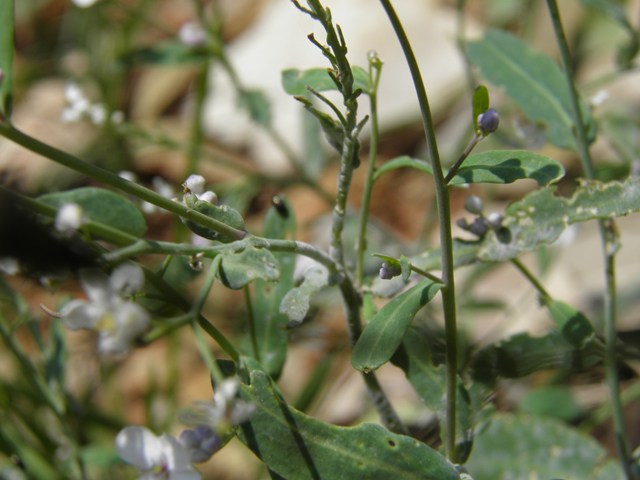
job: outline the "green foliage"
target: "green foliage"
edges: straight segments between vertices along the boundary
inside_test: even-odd
[[[384,306],[365,328],[354,348],[351,360],[353,367],[360,371],[373,371],[389,361],[401,343],[417,312],[422,308],[432,299],[442,286],[430,280],[425,280],[397,297]]]
[[[184,200],[187,206],[207,216],[239,230],[246,231],[243,218],[236,210],[226,205],[217,206],[202,200],[198,199],[196,195],[190,193],[184,195]],[[234,240],[234,239],[199,225],[189,220],[182,219],[184,224],[192,231],[198,235],[211,240],[216,240],[224,243],[228,243]]]
[[[484,77],[493,84],[504,87],[507,93],[533,122],[544,122],[548,128],[546,135],[549,142],[560,148],[576,150],[576,145],[573,130],[574,121],[572,116],[568,88],[563,75],[557,64],[549,58],[532,50],[522,41],[505,32],[493,30],[487,33],[481,41],[467,43],[467,55],[472,62],[478,65]],[[581,105],[583,116],[588,127],[588,134],[591,141],[595,138],[595,124],[584,104]]]
[[[478,116],[482,114],[488,110],[490,104],[488,90],[485,85],[481,85],[476,88],[473,95],[472,106],[473,106],[472,111],[474,130],[477,136],[483,135],[478,126]]]
[[[272,282],[279,280],[280,276],[280,266],[273,253],[268,250],[250,246],[239,252],[230,249],[222,252],[222,260],[218,273],[218,277],[223,284],[229,288],[235,290],[239,289],[251,282],[259,279]]]
[[[257,340],[258,354],[262,367],[274,378],[278,378],[285,361],[286,357],[289,334],[284,328],[288,320],[287,316],[282,314],[279,310],[285,296],[294,287],[293,273],[295,265],[295,260],[293,256],[285,253],[273,253],[274,258],[280,266],[280,276],[277,285],[271,281],[259,279],[255,281],[252,298],[252,306]],[[273,206],[268,210],[264,221],[263,232],[265,238],[276,239],[295,238],[296,232],[296,222],[292,205],[285,197],[279,197],[287,213],[286,217]]]
[[[120,195],[102,188],[86,187],[67,191],[42,195],[37,199],[48,205],[59,208],[65,203],[72,202],[81,206],[85,216],[91,220],[105,224],[117,229],[138,237],[142,236],[147,228],[144,217],[139,209],[131,202]]]
[[[506,414],[497,414],[477,433],[475,447],[466,466],[474,480],[529,480],[535,475],[539,478],[561,478],[567,480],[623,479],[622,473],[618,468],[611,468],[612,461],[605,461],[606,451],[594,439],[579,433],[558,420],[542,417],[515,416]],[[613,476],[603,477],[601,473],[605,469],[606,473]]]
[[[250,386],[241,387],[242,400],[254,402],[258,409],[247,423],[242,424],[239,437],[268,467],[283,478],[304,480],[309,479],[328,478],[338,480],[350,480],[356,478],[377,479],[456,480],[459,476],[451,464],[442,456],[425,445],[409,437],[393,434],[378,425],[364,424],[357,427],[340,427],[325,423],[296,411],[285,403],[273,382],[261,371],[253,371]]]
[[[270,105],[264,94],[262,92],[253,90],[255,91],[246,91],[241,93],[238,102],[240,107],[248,111],[253,121],[260,125],[267,127],[271,124],[271,116]]]
[[[320,265],[312,265],[305,271],[302,283],[297,287],[293,288],[285,295],[278,311],[282,314],[287,315],[288,319],[287,327],[292,328],[302,323],[306,316],[310,307],[310,301],[320,290],[329,284],[329,273],[327,269]]]
[[[131,58],[137,62],[154,64],[166,66],[170,66],[186,64],[201,64],[207,62],[211,55],[204,49],[195,49],[188,46],[177,40],[172,39],[159,42],[152,47],[141,49],[132,53]]]
[[[504,184],[512,183],[520,179],[533,179],[540,185],[556,182],[565,175],[564,169],[560,163],[553,159],[533,152],[522,150],[503,150],[499,151],[490,151],[468,157],[451,181],[450,185],[459,185],[471,183],[481,183]],[[385,163],[376,171],[375,178],[379,178],[382,174],[398,168],[410,167],[418,169],[432,176],[433,171],[430,165],[426,161],[412,158],[407,156],[399,156]]]
[[[338,88],[326,69],[318,68],[306,70],[302,71],[294,68],[282,71],[282,85],[285,91],[291,95],[304,95],[308,93],[307,85],[317,92],[331,90],[338,90]],[[366,93],[370,92],[372,87],[370,81],[368,73],[360,67],[354,66],[352,68],[354,79],[354,88],[360,88]]]

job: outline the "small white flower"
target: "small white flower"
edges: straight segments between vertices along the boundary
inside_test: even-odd
[[[133,172],[127,170],[123,170],[118,173],[118,176],[122,178],[131,182],[136,183],[138,180],[137,175]]]
[[[82,329],[96,330],[99,334],[98,341],[98,350],[105,354],[125,354],[132,348],[134,340],[148,328],[150,320],[148,312],[138,305],[124,299],[123,295],[129,294],[140,288],[143,283],[143,274],[139,266],[132,265],[121,265],[113,271],[109,278],[98,270],[81,270],[80,275],[80,283],[89,301],[78,299],[70,301],[62,310],[60,314],[65,326],[73,330]]]
[[[118,125],[124,122],[125,118],[125,113],[119,110],[116,110],[111,113],[110,120],[113,124]]]
[[[127,462],[139,468],[140,479],[149,480],[199,480],[203,477],[193,466],[191,462],[191,456],[185,444],[171,435],[163,434],[158,437],[145,427],[137,426],[127,426],[118,433],[115,440],[116,449],[120,457]]]
[[[72,3],[81,8],[87,8],[91,6],[96,3],[97,3],[98,0],[72,0]]]
[[[98,126],[102,126],[105,122],[107,118],[108,114],[107,109],[105,105],[101,103],[96,103],[98,104],[91,105],[88,111],[89,117],[91,120],[91,122]]]
[[[592,106],[597,107],[601,105],[608,99],[610,95],[608,90],[604,89],[601,89],[594,95],[590,98],[590,102]]]
[[[211,204],[216,205],[218,200],[217,195],[212,191],[207,191],[197,196],[201,200]]]
[[[183,417],[185,423],[196,424],[204,424],[208,425],[218,432],[223,432],[233,426],[236,426],[248,420],[253,414],[257,407],[252,403],[246,402],[236,397],[241,383],[236,377],[226,379],[216,386],[212,403],[201,401],[196,403],[195,407],[186,413]]]
[[[80,205],[72,202],[68,202],[63,204],[57,212],[54,222],[54,228],[59,232],[66,236],[70,235],[80,228],[87,220]]]
[[[171,199],[174,195],[173,187],[161,177],[155,176],[151,181],[154,191],[165,198]],[[152,214],[159,210],[157,206],[148,202],[144,201],[140,203],[140,207],[145,214]]]
[[[197,47],[201,46],[205,44],[207,40],[207,34],[205,30],[196,22],[185,22],[181,27],[178,33],[178,39],[185,45],[191,47]]]
[[[200,175],[190,175],[185,181],[183,185],[184,187],[197,196],[198,196],[204,192],[205,179]]]
[[[15,275],[20,271],[18,260],[12,257],[0,257],[0,271],[10,276]]]

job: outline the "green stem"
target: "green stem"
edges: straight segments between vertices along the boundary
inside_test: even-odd
[[[238,230],[205,215],[187,208],[185,205],[163,197],[152,191],[118,176],[101,168],[81,160],[67,153],[47,145],[19,131],[11,125],[0,123],[0,134],[20,145],[34,152],[90,177],[157,206],[231,238],[242,239],[249,235],[249,233]]]
[[[612,405],[614,430],[618,455],[627,479],[637,478],[631,470],[631,461],[625,428],[624,417],[620,400],[620,388],[617,369],[616,354],[616,303],[615,262],[616,242],[613,221],[598,221],[605,266],[605,277],[606,287],[604,296],[605,312],[605,340],[606,344],[605,367],[606,376]],[[586,178],[595,179],[595,171],[589,149],[589,142],[578,96],[572,76],[572,62],[559,11],[555,0],[546,0],[552,21],[564,69],[565,77],[570,95],[571,105],[576,131],[578,152]]]
[[[553,299],[539,281],[524,264],[522,264],[518,258],[512,258],[511,262],[529,281],[536,289],[538,291],[543,303],[545,303]]]
[[[212,261],[206,278],[196,298],[193,302],[190,311],[195,315],[200,314],[206,300],[212,288],[221,263],[221,255],[217,255]]]
[[[460,157],[448,172],[445,178],[445,182],[448,184],[452,180],[463,163],[473,149],[483,138],[482,136],[475,136],[467,147],[463,152]]]
[[[374,181],[375,166],[378,150],[378,133],[377,94],[377,86],[380,74],[380,69],[376,69],[376,77],[374,78],[372,74],[372,68],[370,65],[370,78],[374,87],[369,93],[370,102],[371,134],[369,149],[369,157],[361,204],[359,223],[359,232],[357,244],[356,275],[355,279],[357,288],[361,288],[363,281],[364,254],[366,249],[366,241],[367,225],[370,207],[370,204]]]
[[[251,298],[249,287],[248,284],[244,286],[243,290],[248,317],[249,329],[253,357],[260,363],[260,358],[256,333],[255,319],[254,317]]]
[[[448,187],[445,181],[440,160],[433,121],[425,88],[416,59],[406,34],[390,0],[380,0],[396,33],[405,55],[408,64],[419,101],[435,184],[440,230],[440,235],[442,258],[442,278],[445,286],[441,289],[445,324],[446,350],[446,409],[445,418],[446,448],[447,456],[451,462],[456,463],[457,452],[455,448],[456,420],[457,372],[457,329],[454,276],[453,247],[451,228],[450,203]]]
[[[204,102],[207,92],[209,72],[211,62],[207,61],[201,68],[196,77],[195,82],[195,97],[193,102],[192,125],[187,160],[187,166],[184,177],[186,178],[190,175],[198,173],[198,161],[201,155],[203,136],[202,116]]]
[[[209,371],[216,383],[222,382],[224,380],[224,376],[221,371],[216,360],[211,351],[201,330],[201,327],[195,319],[192,323],[192,327],[196,344],[205,365]]]

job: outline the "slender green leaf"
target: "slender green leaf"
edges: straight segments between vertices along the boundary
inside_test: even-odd
[[[534,179],[540,186],[559,181],[564,175],[565,171],[561,164],[557,161],[548,157],[533,152],[521,150],[513,151],[487,151],[467,158],[452,181],[458,183],[482,183],[505,184],[512,183],[520,179]]]
[[[102,188],[85,187],[67,191],[42,195],[37,199],[48,205],[59,208],[65,203],[72,202],[81,206],[85,215],[91,220],[105,224],[135,236],[142,237],[147,227],[144,217],[139,209],[131,202],[118,194]]]
[[[595,336],[595,331],[590,321],[580,312],[560,301],[551,301],[547,306],[549,313],[556,324],[558,330],[569,343],[575,347],[580,348],[588,341],[593,340]]]
[[[477,136],[483,135],[478,126],[478,116],[482,114],[488,110],[490,105],[489,98],[488,90],[486,86],[482,85],[479,85],[474,92],[472,103],[473,108],[472,111],[473,118],[474,130]]]
[[[597,441],[556,419],[543,417],[516,416],[508,414],[497,414],[491,418],[486,427],[478,432],[475,445],[466,467],[474,480],[528,480],[533,479],[593,480],[597,478],[608,478],[612,480],[620,480],[624,477],[619,467],[611,469],[606,459],[607,455],[605,450]],[[609,477],[600,477],[600,469],[605,467],[613,475]]]
[[[282,71],[282,84],[284,89],[288,94],[295,95],[304,95],[308,93],[307,86],[308,86],[319,92],[330,90],[337,90],[336,85],[327,72],[327,69],[319,68],[306,70],[290,69]],[[362,67],[354,66],[352,68],[354,79],[353,90],[361,88],[365,94],[371,91],[370,79],[367,72]]]
[[[261,91],[251,90],[253,91],[246,91],[241,94],[238,101],[240,107],[246,109],[249,113],[252,119],[258,124],[267,127],[271,121],[271,111],[269,102],[265,96]]]
[[[577,368],[585,368],[599,363],[602,358],[601,350],[595,348],[589,343],[582,349],[577,349],[565,340],[560,333],[553,331],[542,337],[532,337],[527,333],[517,334],[509,338],[483,348],[475,354],[471,361],[470,367],[474,380],[492,386],[498,377],[511,378],[520,378],[540,370],[562,368],[566,369]]]
[[[243,400],[254,403],[257,409],[249,421],[241,425],[238,436],[268,467],[283,478],[299,480],[316,480],[320,479],[343,480],[363,479],[372,480],[457,480],[459,476],[454,467],[441,455],[424,444],[409,437],[393,434],[378,425],[365,423],[356,427],[337,427],[307,416],[295,410],[284,402],[277,388],[263,372],[252,371],[250,386],[242,386],[240,393]]]
[[[444,422],[446,406],[446,369],[444,363],[436,367],[433,362],[431,352],[431,346],[426,335],[414,328],[409,328],[401,345],[390,360],[394,365],[402,369],[410,383],[422,402],[438,416],[440,422]],[[473,443],[473,414],[469,394],[459,379],[456,411],[457,415],[456,430],[456,449],[458,453],[458,461],[464,464],[470,453]]]
[[[274,378],[278,378],[286,359],[289,332],[284,329],[289,318],[278,311],[284,296],[294,287],[293,273],[295,265],[295,256],[288,253],[273,253],[274,257],[280,265],[280,281],[276,284],[268,281],[258,280],[254,283],[252,302],[259,358],[264,370]],[[288,214],[284,215],[273,206],[268,210],[264,221],[263,232],[264,238],[277,239],[296,238],[296,221],[293,208],[289,201],[281,195],[279,201]]]
[[[452,185],[459,185],[471,183],[482,183],[505,184],[512,183],[520,179],[533,179],[540,185],[555,182],[564,176],[564,169],[560,163],[553,159],[533,152],[522,150],[502,150],[498,151],[490,151],[468,157],[450,183]],[[406,156],[401,156],[384,163],[376,172],[374,178],[376,180],[383,174],[394,169],[408,167],[414,168],[433,176],[432,167],[428,162]]]
[[[399,262],[401,267],[402,277],[405,282],[408,282],[409,278],[411,275],[411,262],[409,258],[401,254]]]
[[[239,252],[232,250],[227,250],[222,253],[222,261],[218,273],[219,280],[227,287],[234,290],[239,289],[251,282],[259,279],[270,282],[274,282],[280,279],[280,267],[279,263],[275,257],[269,250],[250,246]]]
[[[548,128],[546,133],[548,141],[560,148],[577,149],[573,129],[574,123],[568,89],[562,72],[558,65],[551,59],[530,49],[525,43],[509,34],[501,31],[489,31],[481,41],[467,43],[467,55],[472,62],[479,66],[484,77],[495,85],[503,86],[508,94],[522,109],[531,120],[544,122]],[[586,106],[582,103],[581,107],[584,120],[588,126],[588,137],[591,142],[595,137],[595,124]]]
[[[14,45],[14,1],[10,0],[0,1],[0,70],[4,77],[0,82],[0,110],[7,121],[11,116],[13,97],[13,67],[15,46]]]
[[[384,306],[369,324],[365,328],[354,348],[351,361],[354,368],[360,371],[373,371],[389,361],[402,342],[407,331],[416,313],[428,303],[441,288],[443,284],[437,284],[429,280],[425,280],[397,297]]]

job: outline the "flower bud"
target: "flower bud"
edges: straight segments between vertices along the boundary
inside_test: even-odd
[[[180,439],[187,448],[193,463],[199,463],[207,461],[213,454],[219,450],[222,445],[222,439],[211,426],[204,424],[198,424],[193,430],[189,429],[182,432]]]
[[[479,215],[482,213],[483,207],[483,203],[481,199],[475,195],[469,195],[466,199],[464,205],[465,210],[472,214]]]
[[[485,112],[478,115],[477,121],[479,130],[485,135],[496,131],[498,127],[499,123],[499,117],[498,113],[495,109],[491,108]]]
[[[487,220],[490,226],[494,231],[498,231],[502,226],[502,222],[504,218],[505,217],[501,214],[497,212],[492,212],[492,213],[488,215]]]
[[[390,265],[386,262],[383,262],[380,271],[380,278],[386,280],[390,279],[401,274],[401,270],[398,266]]]
[[[487,221],[484,217],[477,217],[473,223],[469,227],[469,231],[479,237],[483,237],[487,233],[489,229],[489,225]]]
[[[202,194],[204,190],[205,180],[203,176],[197,175],[190,175],[183,184],[184,188],[192,193],[196,195]]]

